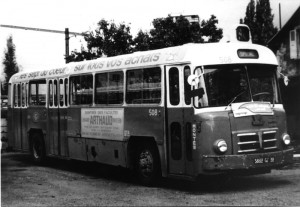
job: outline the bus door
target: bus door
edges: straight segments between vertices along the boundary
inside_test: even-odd
[[[59,79],[59,83],[58,106],[58,110],[59,124],[60,122],[59,129],[59,141],[60,155],[63,156],[68,156],[68,142],[66,134],[67,130],[67,116],[68,96],[68,78],[63,78],[65,79]]]
[[[57,79],[52,79],[48,81],[48,118],[47,127],[48,135],[49,149],[49,153],[52,155],[59,155],[61,154],[60,143],[60,131],[61,125],[60,127],[61,122],[60,118],[59,101],[59,80]]]
[[[14,128],[13,132],[14,138],[14,144],[15,148],[19,150],[22,149],[22,118],[21,99],[21,83],[17,83],[13,85],[13,109],[14,107],[13,114],[13,118]]]
[[[66,132],[67,128],[67,114],[68,92],[68,79],[67,78],[63,79],[55,79],[49,80],[48,85],[49,102],[48,111],[48,125],[47,127],[48,131],[49,153],[53,155],[68,156],[68,152]]]
[[[166,68],[167,78],[166,85],[167,83],[167,102],[167,121],[166,119],[167,127],[167,131],[168,163],[168,169],[170,174],[185,175],[191,175],[193,171],[192,166],[192,149],[191,122],[193,111],[191,105],[191,99],[187,96],[184,95],[186,91],[190,90],[190,86],[187,82],[187,78],[190,74],[190,66],[186,65],[187,66],[169,66]]]

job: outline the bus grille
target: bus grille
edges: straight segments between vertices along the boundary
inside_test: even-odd
[[[276,142],[276,132],[275,130],[273,131],[266,131],[251,133],[241,133],[237,134],[238,140],[238,153],[252,153],[266,151],[273,151],[277,149]]]

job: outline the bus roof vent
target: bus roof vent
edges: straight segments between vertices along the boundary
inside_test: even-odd
[[[219,41],[222,42],[228,43],[231,42],[235,42],[248,43],[252,43],[252,39],[250,30],[248,26],[244,24],[238,24],[231,27],[227,29],[224,29],[223,38]]]

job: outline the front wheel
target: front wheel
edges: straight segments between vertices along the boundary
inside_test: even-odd
[[[160,165],[158,151],[152,144],[141,144],[143,145],[139,146],[137,151],[136,156],[135,170],[140,182],[144,185],[152,185],[157,181],[160,176]]]
[[[38,134],[34,134],[32,140],[31,148],[31,152],[32,158],[34,162],[40,164],[44,162],[45,160],[45,147],[42,136],[41,136]]]

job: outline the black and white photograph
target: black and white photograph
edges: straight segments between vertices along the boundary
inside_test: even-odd
[[[148,1],[128,0],[103,1],[99,0],[2,0],[0,4],[0,54],[1,120],[0,124],[1,174],[1,207],[93,206],[300,206],[300,0],[152,0]]]

